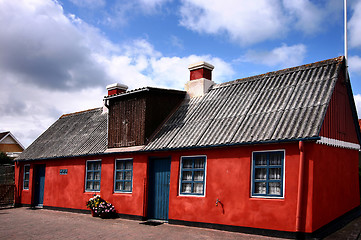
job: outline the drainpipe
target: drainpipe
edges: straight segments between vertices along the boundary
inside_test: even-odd
[[[303,141],[299,141],[300,160],[299,163],[298,183],[297,203],[296,216],[296,232],[300,232],[303,230],[302,227],[302,222],[303,218],[302,214],[303,210],[304,186],[304,181],[305,181],[304,177],[305,173],[305,162],[306,162],[305,158],[304,147],[304,143]]]

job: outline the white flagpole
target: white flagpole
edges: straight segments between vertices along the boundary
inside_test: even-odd
[[[347,38],[347,0],[344,0],[344,52],[346,63],[346,67],[348,66],[347,62],[348,58],[348,47],[347,43],[348,45]]]

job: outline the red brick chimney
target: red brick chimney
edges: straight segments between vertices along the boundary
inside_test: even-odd
[[[202,61],[202,62],[191,64],[188,68],[190,71],[190,80],[204,79],[212,80],[212,71],[214,68],[214,66],[206,62]]]
[[[122,93],[126,92],[126,91],[128,88],[129,87],[123,84],[117,83],[113,83],[115,84],[111,84],[107,86],[106,87],[107,91],[108,89],[108,96]]]
[[[188,68],[190,71],[190,81],[188,81],[185,85],[185,89],[190,97],[195,97],[202,96],[206,93],[207,93],[209,89],[214,83],[212,80],[212,71],[214,68],[214,66],[206,62],[202,61],[202,62],[191,64]]]

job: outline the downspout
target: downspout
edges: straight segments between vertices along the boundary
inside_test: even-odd
[[[19,161],[17,160],[16,159],[14,169],[17,169],[18,175],[17,184],[15,184],[15,188],[14,205],[16,207],[21,206],[21,191],[22,187],[21,182],[21,167],[19,165]]]
[[[305,229],[302,229],[303,218],[302,214],[303,210],[304,187],[304,183],[305,179],[304,180],[305,170],[305,162],[306,162],[305,158],[304,147],[304,143],[303,141],[299,141],[300,160],[299,163],[298,183],[297,201],[296,216],[296,232],[300,232]]]

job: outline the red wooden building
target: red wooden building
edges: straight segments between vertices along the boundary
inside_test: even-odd
[[[41,206],[45,208],[70,211],[86,211],[85,202],[96,193],[112,203],[120,216],[139,219],[160,219],[173,223],[263,234],[293,236],[300,233],[312,236],[344,216],[348,216],[357,211],[360,201],[358,178],[358,151],[360,147],[360,134],[354,100],[343,57],[328,60],[219,84],[215,84],[210,77],[214,66],[204,62],[190,66],[190,80],[183,91],[147,87],[130,91],[122,84],[108,85],[108,95],[104,99],[104,107],[61,116],[56,122],[28,147],[16,161],[16,203],[27,206]]]

